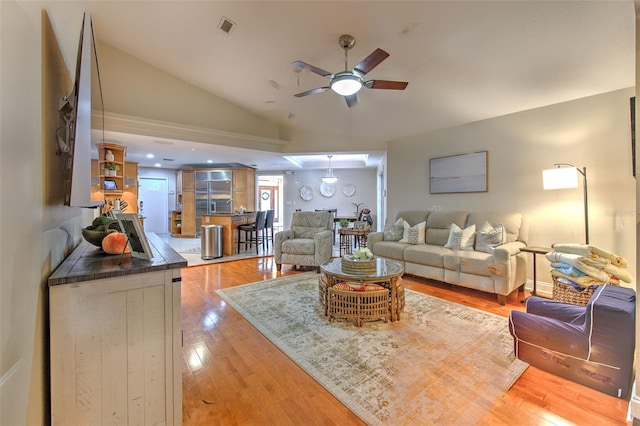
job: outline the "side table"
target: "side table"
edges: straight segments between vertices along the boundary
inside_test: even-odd
[[[553,250],[553,249],[549,247],[535,246],[526,246],[528,247],[521,248],[520,251],[533,254],[533,290],[530,296],[529,296],[521,301],[524,303],[531,296],[537,296],[537,272],[536,255],[540,254],[541,255],[545,255]]]

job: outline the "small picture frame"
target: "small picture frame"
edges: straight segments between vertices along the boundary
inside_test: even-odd
[[[115,215],[122,231],[127,237],[127,243],[130,248],[132,257],[150,260],[153,258],[153,254],[137,214],[128,213],[116,213]]]
[[[365,221],[355,221],[354,224],[354,230],[359,231],[366,231],[368,223]]]
[[[118,190],[116,182],[113,180],[104,180],[104,189],[107,190]]]

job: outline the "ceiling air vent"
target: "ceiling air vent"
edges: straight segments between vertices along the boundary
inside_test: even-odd
[[[221,30],[228,34],[236,24],[227,18],[223,16],[218,26]]]

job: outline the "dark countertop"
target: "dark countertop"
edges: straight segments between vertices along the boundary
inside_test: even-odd
[[[81,282],[164,270],[182,268],[187,266],[187,261],[154,233],[147,233],[146,235],[154,257],[150,260],[135,258],[129,254],[119,255],[111,255],[107,254],[99,248],[83,240],[76,248],[59,266],[49,278],[48,283],[51,286]]]
[[[250,212],[248,211],[244,213],[220,213],[204,214],[201,216],[220,216],[224,217],[237,216],[254,215],[257,213],[254,211]]]

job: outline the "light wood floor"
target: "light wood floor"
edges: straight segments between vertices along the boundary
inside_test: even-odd
[[[277,273],[271,257],[184,268],[182,272],[182,297],[184,340],[183,357],[183,422],[188,425],[360,425],[361,421],[218,297],[215,290],[302,272],[283,264],[282,273]],[[627,402],[530,367],[496,405],[487,412],[481,424],[486,425],[618,425],[625,424]],[[508,297],[506,306],[500,306],[493,295],[404,276],[403,283],[407,288],[507,317],[512,309],[523,310],[522,293],[514,293]]]

